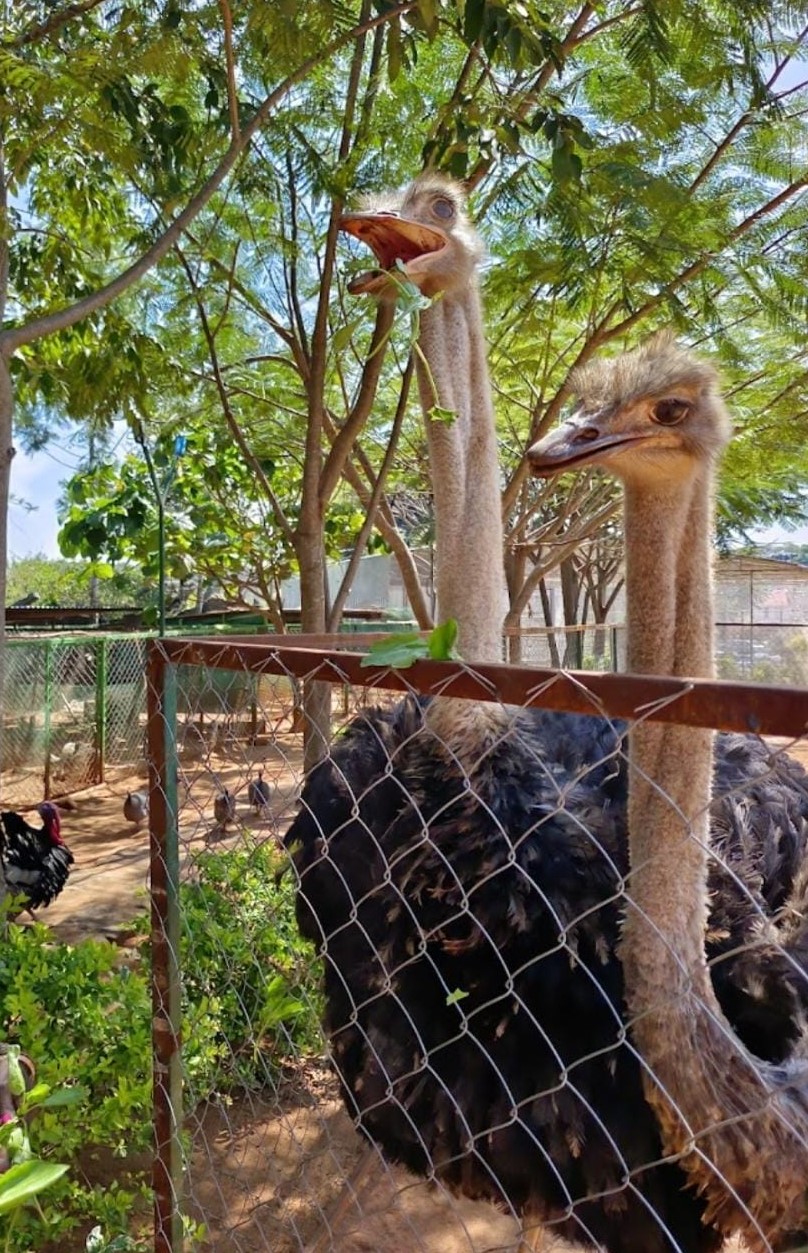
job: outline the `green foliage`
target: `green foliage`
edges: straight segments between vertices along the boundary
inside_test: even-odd
[[[70,1170],[50,1186],[45,1218],[27,1208],[19,1213],[10,1237],[12,1250],[39,1248],[49,1239],[60,1239],[79,1223],[100,1218],[119,1229],[126,1225],[131,1209],[147,1196],[142,1157],[150,1148],[150,999],[145,976],[120,964],[118,951],[110,944],[88,941],[75,946],[54,944],[47,928],[38,924],[28,928],[8,927],[0,957],[0,1013],[8,1038],[14,1038],[37,1065],[38,1080],[52,1090],[79,1086],[86,1090],[86,1099],[68,1110],[52,1105],[38,1111],[31,1134],[38,1157],[46,1163],[75,1161],[81,1152],[102,1146],[120,1160],[120,1177],[110,1188],[88,1183],[81,1172]]]
[[[275,881],[286,862],[266,843],[257,847],[205,853],[198,859],[198,878],[182,887],[182,958],[187,1040],[194,1043],[184,1055],[186,1080],[194,1100],[239,1087],[255,1087],[268,1080],[279,1061],[293,1053],[315,1049],[319,1042],[319,971],[310,945],[300,938],[294,916],[294,885],[289,875]]]
[[[55,942],[46,926],[9,927],[0,956],[0,1017],[6,1033],[36,1062],[39,1080],[52,1095],[39,1091],[31,1141],[39,1159],[47,1164],[82,1161],[82,1169],[52,1175],[46,1213],[21,1208],[9,1235],[11,1253],[25,1253],[92,1221],[113,1232],[130,1231],[134,1216],[144,1215],[149,1192],[147,1174],[151,1144],[151,999],[147,971],[113,945],[88,939],[74,946]],[[183,1051],[186,1108],[215,1095],[274,1082],[279,1063],[292,1053],[319,1047],[319,970],[294,923],[294,885],[288,881],[274,884],[281,859],[265,846],[204,854],[197,863],[197,878],[182,885]],[[114,1183],[92,1183],[94,1159],[117,1162]],[[82,1088],[84,1099],[67,1110],[60,1089],[72,1093]]]
[[[485,275],[486,307],[514,561],[553,562],[564,546],[541,541],[560,499],[524,483],[525,445],[562,412],[571,367],[594,354],[619,349],[666,323],[720,360],[739,432],[726,463],[719,511],[723,540],[760,522],[795,521],[804,515],[808,460],[801,419],[808,410],[808,370],[802,353],[806,312],[804,157],[807,122],[803,56],[791,3],[664,0],[587,6],[577,15],[567,5],[520,0],[422,0],[405,13],[383,0],[369,7],[389,23],[330,56],[321,50],[369,12],[358,0],[242,4],[233,15],[237,99],[229,101],[221,10],[213,1],[148,0],[144,5],[57,11],[42,2],[13,5],[0,45],[0,113],[11,193],[7,224],[12,321],[34,317],[94,291],[138,255],[201,184],[225,146],[233,113],[244,123],[264,93],[315,59],[181,243],[136,290],[71,330],[20,349],[11,360],[24,419],[39,431],[60,416],[107,426],[115,415],[144,421],[156,444],[181,427],[195,434],[194,456],[175,491],[168,550],[176,575],[194,569],[224,581],[228,594],[277,598],[279,578],[354,543],[367,497],[387,445],[414,325],[394,327],[378,385],[368,383],[371,310],[348,299],[330,224],[345,199],[404,183],[426,162],[468,180],[491,260]],[[148,567],[156,548],[153,510],[139,461],[71,496],[64,522],[65,552],[126,553]],[[422,425],[413,405],[388,482],[391,492],[428,492]],[[269,493],[247,482],[225,405],[268,475]],[[349,475],[320,475],[345,431],[353,440]],[[597,517],[596,488],[578,512]],[[352,426],[351,417],[367,396],[369,416]],[[449,422],[452,407],[436,406],[432,417]]]
[[[41,555],[13,559],[8,570],[7,603],[12,604],[35,593],[40,606],[86,606],[89,602],[91,576],[101,574],[102,581],[98,589],[98,603],[107,607],[143,605],[148,597],[142,578],[133,568],[121,565],[117,568],[109,567],[101,571],[91,563],[49,558]]]
[[[420,659],[449,660],[457,659],[455,648],[458,632],[457,620],[449,619],[444,623],[438,625],[425,637],[417,633],[404,633],[385,636],[372,644],[360,664],[363,668],[387,667],[397,669],[406,669]]]

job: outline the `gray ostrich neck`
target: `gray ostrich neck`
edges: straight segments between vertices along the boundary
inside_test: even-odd
[[[630,907],[626,922],[628,936],[636,926],[641,933],[633,986],[656,1000],[662,988],[690,986],[713,998],[703,950],[706,919],[706,864],[712,770],[712,732],[641,720],[630,731],[630,775],[629,820],[631,859]],[[711,562],[712,510],[712,475],[707,468],[701,476],[654,490],[628,483],[625,490],[626,585],[628,609],[628,670],[634,673],[707,678],[713,675],[713,607]],[[643,913],[654,919],[655,929],[642,918]]]
[[[629,833],[630,871],[621,951],[631,1035],[644,1063],[644,1090],[657,1115],[664,1151],[676,1156],[707,1204],[704,1222],[715,1221],[725,1233],[742,1232],[750,1251],[785,1247],[778,1234],[804,1231],[806,1179],[808,1175],[808,1100],[801,1049],[785,1068],[756,1061],[743,1047],[717,1004],[704,951],[707,917],[707,857],[712,770],[712,732],[640,720],[630,731]],[[705,677],[712,675],[711,478],[708,470],[701,479],[655,498],[630,486],[626,492],[627,593],[629,600],[629,668],[636,672]]]
[[[419,392],[425,416],[434,498],[438,621],[454,617],[459,625],[459,652],[469,661],[500,661],[502,622],[505,610],[503,539],[496,433],[479,294],[475,280],[462,293],[446,294],[421,314],[419,345],[429,367],[418,361]],[[452,422],[430,420],[428,414],[436,405],[457,415]]]

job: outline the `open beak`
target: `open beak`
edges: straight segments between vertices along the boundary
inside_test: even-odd
[[[566,470],[602,463],[625,447],[647,438],[646,432],[626,433],[606,433],[602,428],[599,414],[582,414],[575,416],[531,446],[526,453],[532,474],[537,476],[548,477]]]
[[[368,244],[372,250],[380,267],[355,277],[348,283],[348,290],[353,294],[366,293],[379,294],[389,289],[392,281],[388,275],[397,265],[403,269],[403,277],[416,277],[419,271],[428,265],[428,258],[442,251],[448,244],[447,236],[440,230],[389,212],[356,212],[343,215],[339,223],[340,229]]]

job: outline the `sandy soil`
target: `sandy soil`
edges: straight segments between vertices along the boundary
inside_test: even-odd
[[[276,1094],[261,1100],[249,1095],[231,1104],[204,1107],[188,1119],[193,1147],[188,1180],[188,1210],[210,1232],[204,1248],[215,1253],[327,1253],[496,1253],[514,1253],[519,1244],[519,1226],[510,1216],[449,1195],[399,1170],[371,1160],[337,1098],[333,1080],[321,1063],[301,1062]],[[134,829],[121,815],[125,791],[146,788],[145,769],[135,774],[115,770],[104,784],[74,796],[63,814],[63,832],[77,860],[68,887],[42,917],[62,940],[73,942],[90,935],[127,945],[127,923],[147,906],[148,832]],[[211,816],[213,791],[223,783],[242,794],[238,821],[260,838],[271,838],[282,830],[291,811],[301,768],[297,739],[281,737],[276,743],[247,750],[240,744],[238,765],[224,757],[208,758],[204,768],[186,761],[181,781],[183,863],[187,872],[197,852],[215,838],[219,848],[243,837],[239,831],[217,832]],[[244,806],[247,775],[252,763],[262,763],[275,790],[272,816],[255,818]],[[541,1253],[572,1248],[547,1236]],[[789,750],[808,766],[808,742]],[[742,1253],[734,1244],[725,1253]]]

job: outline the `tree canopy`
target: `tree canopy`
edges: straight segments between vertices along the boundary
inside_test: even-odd
[[[806,511],[808,371],[804,348],[808,301],[805,47],[808,5],[747,0],[535,5],[531,0],[286,5],[160,2],[122,8],[88,0],[79,5],[20,4],[0,41],[8,282],[3,350],[12,370],[21,427],[36,431],[55,416],[104,425],[118,416],[143,429],[159,457],[181,430],[190,444],[174,488],[176,516],[169,549],[177,568],[219,569],[224,585],[271,594],[282,571],[299,570],[307,630],[336,626],[339,607],[325,600],[325,554],[379,537],[398,557],[419,620],[430,622],[397,500],[429,497],[422,424],[408,397],[409,318],[357,304],[345,292],[348,251],[336,228],[344,203],[407,180],[429,162],[466,181],[489,254],[484,290],[501,443],[512,616],[516,619],[543,575],[615,514],[615,497],[596,475],[574,488],[536,485],[525,473],[524,448],[564,411],[572,369],[595,353],[620,349],[665,323],[720,360],[738,430],[721,483],[720,520],[725,539],[763,522],[798,520]],[[154,554],[149,495],[139,457],[103,466],[70,485],[63,537],[66,550],[107,557]],[[118,282],[135,265],[139,283]],[[64,323],[60,309],[85,313]]]

